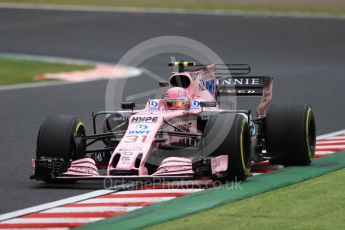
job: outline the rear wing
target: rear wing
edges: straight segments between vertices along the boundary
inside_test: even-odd
[[[273,78],[269,76],[234,76],[230,77],[217,77],[217,95],[220,96],[262,96],[265,90],[269,88],[273,81]]]
[[[273,78],[269,76],[233,76],[235,77],[218,78],[217,85],[217,96],[258,96],[262,98],[256,110],[257,116],[259,118],[266,116],[266,112],[272,99],[273,82]]]

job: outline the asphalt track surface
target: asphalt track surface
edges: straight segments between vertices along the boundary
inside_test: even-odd
[[[184,36],[200,41],[212,49],[225,61],[251,63],[257,74],[268,74],[275,77],[274,90],[274,101],[284,103],[289,102],[308,103],[312,105],[316,114],[318,126],[318,134],[344,129],[343,115],[345,111],[344,101],[345,69],[345,21],[336,19],[319,19],[276,17],[214,16],[175,14],[111,13],[0,9],[0,52],[8,52],[66,57],[111,62],[115,62],[131,48],[140,42],[157,36],[170,35]],[[82,182],[75,185],[65,185],[53,186],[28,180],[32,171],[30,161],[34,157],[36,137],[39,126],[48,114],[57,113],[78,115],[91,126],[90,111],[104,110],[104,102],[106,81],[99,81],[80,84],[0,91],[0,151],[1,155],[0,166],[0,213],[8,212],[102,188],[102,183]],[[167,77],[170,71],[166,66],[167,59],[157,58],[148,62],[146,67],[153,72]],[[157,87],[153,82],[141,82],[137,89]]]

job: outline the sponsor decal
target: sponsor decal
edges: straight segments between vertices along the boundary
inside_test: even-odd
[[[203,88],[207,90],[212,94],[215,94],[215,80],[202,80]]]
[[[139,124],[136,126],[136,130],[144,130],[148,129],[148,126],[143,124]]]
[[[257,94],[261,93],[261,90],[247,89],[221,89],[220,92],[220,94]]]
[[[138,124],[135,129],[136,130],[130,130],[129,129],[128,134],[136,134],[140,135],[145,134],[150,134],[151,132],[152,131],[148,130],[149,126],[142,124]]]
[[[131,123],[156,123],[158,120],[158,116],[149,116],[147,117],[132,117],[131,119]]]
[[[200,103],[200,101],[198,100],[193,100],[191,104],[191,110],[199,110],[201,108]]]
[[[199,85],[199,90],[202,91],[206,91],[207,90],[203,82],[200,82]]]
[[[136,134],[140,135],[149,134],[152,132],[148,130],[131,130],[127,132],[129,133],[127,134]]]
[[[122,155],[120,159],[120,160],[122,164],[126,164],[129,165],[131,160],[132,159],[128,156],[126,156]]]
[[[193,73],[192,71],[191,75],[193,80],[199,80],[210,79],[214,78],[214,75],[209,71],[203,71],[201,72],[195,72]]]
[[[228,78],[221,81],[221,85],[230,86],[243,85],[252,86],[256,85],[261,85],[260,78]]]
[[[141,151],[144,146],[142,145],[131,145],[127,147],[121,147],[119,150],[119,152],[129,153]]]
[[[158,111],[158,104],[159,106],[158,100],[150,100],[150,107],[151,111]]]
[[[129,119],[126,117],[113,117],[113,119],[112,117],[113,121],[125,121]]]

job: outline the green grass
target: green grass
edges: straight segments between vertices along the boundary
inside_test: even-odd
[[[58,72],[78,70],[83,70],[93,68],[90,66],[74,65],[54,63],[38,61],[24,60],[19,60],[7,58],[0,58],[0,85],[10,85],[14,84],[25,83],[38,82],[35,76],[46,73]]]
[[[258,11],[265,11],[285,13],[297,12],[312,13],[324,13],[334,15],[345,15],[345,3],[343,7],[325,7],[320,5],[304,4],[282,4],[274,1],[270,4],[257,2],[247,3],[241,3],[229,1],[195,0],[186,0],[182,1],[178,0],[129,0],[131,1],[125,0],[0,0],[0,2],[21,3],[54,4],[72,5],[95,6],[125,7],[159,8],[165,8],[169,9],[174,8],[190,9],[195,10],[218,10],[216,9],[225,10]]]
[[[345,168],[308,181],[255,196],[250,198],[225,205],[196,214],[148,228],[145,230],[158,230],[162,229],[166,230],[189,229],[193,230],[228,229],[275,229],[279,230],[284,229],[345,229]]]

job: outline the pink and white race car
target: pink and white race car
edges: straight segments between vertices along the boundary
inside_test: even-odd
[[[316,136],[315,118],[311,106],[294,104],[280,105],[270,105],[272,97],[273,78],[266,76],[249,76],[250,66],[245,64],[205,65],[182,61],[168,64],[178,67],[179,71],[173,73],[167,82],[160,82],[160,87],[168,87],[164,98],[148,100],[144,109],[136,110],[133,102],[122,102],[122,111],[110,112],[99,112],[93,115],[94,134],[86,135],[83,122],[76,117],[63,115],[49,116],[39,129],[36,158],[33,162],[34,172],[31,178],[51,182],[70,180],[112,178],[110,179],[147,180],[162,178],[168,180],[177,180],[199,178],[211,178],[223,181],[244,180],[250,175],[251,166],[256,162],[269,160],[272,164],[295,165],[309,165],[314,157]],[[254,118],[250,110],[238,110],[231,108],[231,102],[225,110],[219,101],[232,101],[235,97],[261,97],[261,101],[257,107]],[[102,132],[96,134],[96,117],[102,117]]]

